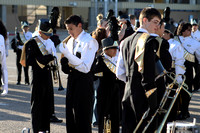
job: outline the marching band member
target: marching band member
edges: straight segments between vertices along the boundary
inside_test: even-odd
[[[184,75],[185,71],[185,67],[184,63],[185,63],[184,53],[184,49],[181,44],[181,43],[175,40],[173,35],[169,30],[165,30],[163,35],[163,38],[167,39],[170,45],[169,51],[172,57],[172,65],[171,72],[174,72],[176,76],[177,75],[180,74]],[[179,100],[177,99],[171,111],[169,116],[168,117],[168,121],[175,121],[177,117],[177,113],[178,109]],[[178,76],[176,80],[177,80],[177,83],[182,83],[182,77],[180,76]],[[167,84],[172,83],[170,82],[174,82],[172,80],[167,77]]]
[[[70,36],[65,39],[60,45],[59,49],[65,56],[61,59],[61,63],[63,72],[68,73],[68,81],[66,97],[66,121],[67,133],[78,133],[82,132],[87,133],[91,133],[91,129],[92,111],[94,94],[93,83],[93,78],[94,76],[92,70],[92,65],[94,61],[96,53],[98,49],[98,42],[82,29],[83,22],[80,17],[76,15],[72,15],[66,19],[65,24]]]
[[[4,91],[0,94],[3,96],[7,95],[8,91],[8,75],[6,61],[6,56],[5,41],[6,41],[8,36],[7,35],[7,31],[2,21],[0,19],[0,30],[1,28],[0,33],[0,79],[1,81],[0,82],[3,81],[3,83],[1,83],[3,90]],[[2,81],[1,78],[2,78],[3,78]]]
[[[54,60],[51,47],[54,46],[52,42],[52,44],[47,41],[53,33],[53,29],[50,26],[49,19],[40,19],[38,29],[39,27],[39,32],[38,30],[39,35],[31,39],[27,42],[26,41],[25,46],[24,45],[20,63],[24,66],[32,66],[32,72],[33,76],[31,94],[31,109],[32,125],[33,131],[34,133],[43,132],[50,132],[50,124],[51,110],[52,112],[51,106],[52,94],[53,86],[51,70],[49,63]]]
[[[106,118],[106,120],[111,120],[111,132],[115,133],[119,133],[120,105],[120,90],[116,77],[115,73],[116,71],[116,62],[114,57],[116,56],[118,45],[117,41],[112,41],[114,40],[110,37],[102,40],[103,50],[103,54],[102,54],[97,58],[97,62],[95,66],[95,73],[99,74],[100,83],[98,88],[97,91],[97,104],[98,124],[98,129],[99,133],[103,133],[104,125],[104,118]]]
[[[183,22],[178,26],[177,32],[177,36],[175,36],[175,38],[181,45],[184,49],[184,54],[185,62],[184,64],[186,68],[185,77],[186,75],[186,80],[185,82],[188,86],[188,91],[191,92],[192,92],[193,71],[193,69],[195,60],[195,56],[200,64],[200,43],[191,37],[192,24]],[[191,99],[189,95],[183,89],[181,92],[182,101],[181,112],[178,117],[178,119],[185,119],[190,117],[190,114],[188,108],[190,100]]]
[[[194,20],[193,19],[192,28],[191,37],[195,39],[200,42],[200,31],[198,29],[199,27],[196,21]]]
[[[155,78],[156,78],[155,70],[156,62],[156,53],[158,49],[159,42],[154,37],[149,35],[149,33],[155,33],[160,23],[161,15],[159,11],[155,8],[147,7],[142,10],[139,17],[140,23],[140,28],[132,35],[126,38],[120,45],[120,51],[117,64],[116,73],[117,77],[122,80],[126,83],[124,95],[122,102],[123,108],[123,112],[122,133],[129,133],[133,132],[141,118],[143,114],[147,111],[148,107],[150,107],[150,115],[155,112],[157,101]],[[147,132],[154,132],[156,127],[156,122],[152,123]],[[138,131],[139,133],[146,125],[142,124]]]
[[[17,81],[17,85],[20,85],[21,83],[21,79],[22,67],[24,68],[25,82],[25,84],[29,85],[30,84],[29,82],[28,67],[27,65],[27,67],[23,67],[20,63],[21,53],[22,55],[22,49],[24,45],[25,42],[32,38],[32,34],[29,30],[29,25],[27,21],[22,21],[21,24],[22,32],[17,32],[16,38],[17,40],[18,41],[14,43],[17,43],[16,52],[16,61],[18,76]]]
[[[198,91],[200,87],[200,68],[199,63],[197,59],[198,58],[195,58],[195,62],[194,66],[195,72],[195,76],[193,82],[194,88],[193,92]],[[196,40],[200,42],[200,31],[198,29],[199,27],[196,21],[194,19],[192,23],[192,28],[191,37]]]

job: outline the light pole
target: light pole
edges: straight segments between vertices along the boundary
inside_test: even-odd
[[[115,17],[117,17],[118,13],[118,0],[115,0]]]

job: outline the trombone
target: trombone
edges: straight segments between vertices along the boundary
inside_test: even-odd
[[[144,128],[142,132],[143,133],[147,130],[149,126],[152,122],[158,113],[165,113],[164,117],[159,127],[156,131],[156,133],[160,133],[162,130],[167,119],[174,104],[181,90],[182,89],[188,93],[191,98],[192,94],[187,90],[188,86],[185,83],[185,79],[186,79],[185,75],[179,74],[175,76],[175,74],[173,73],[169,73],[167,74],[166,74],[169,78],[173,80],[173,82],[167,86],[163,97],[160,103],[158,108],[155,113],[151,116],[151,118],[147,123],[147,124]],[[148,114],[150,110],[150,108],[148,108],[148,109],[143,115],[141,119],[137,125],[133,133],[136,133],[139,128],[141,125],[144,119],[147,118]],[[172,99],[172,100],[168,108],[169,109],[163,109],[164,106],[167,100],[168,99]],[[177,84],[177,80],[178,76],[182,76],[183,78],[183,82],[179,84],[178,82]],[[169,95],[171,91],[176,91],[176,92],[173,97],[169,97]],[[173,88],[176,83],[178,86],[178,88],[177,89],[173,89]]]

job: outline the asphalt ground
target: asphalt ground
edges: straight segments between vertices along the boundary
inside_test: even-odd
[[[9,56],[7,57],[8,79],[9,86],[8,91],[9,89],[8,95],[4,96],[0,96],[0,133],[21,133],[23,128],[31,128],[30,97],[31,95],[30,86],[24,84],[24,74],[22,70],[22,78],[21,85],[16,85],[17,81],[16,57],[16,54],[11,50],[9,50]],[[56,116],[60,119],[64,120],[63,121],[62,123],[51,123],[51,132],[54,133],[66,133],[66,129],[65,108],[65,95],[66,91],[58,91],[58,84],[54,84],[55,109]],[[189,108],[191,116],[187,119],[183,121],[178,121],[181,122],[187,122],[191,123],[193,122],[193,118],[196,118],[196,125],[200,127],[200,92],[195,92],[197,93],[193,93]],[[61,79],[63,87],[66,88],[67,80],[67,75],[60,71]],[[97,133],[97,128],[93,127],[92,133]],[[57,53],[58,57],[60,57],[60,53]],[[30,82],[31,80],[31,74],[29,74],[30,78]],[[29,69],[29,73],[31,71],[30,67]]]

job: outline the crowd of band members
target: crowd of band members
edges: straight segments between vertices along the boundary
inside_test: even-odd
[[[82,28],[83,22],[79,16],[73,15],[66,19],[65,24],[69,36],[61,42],[55,37],[57,41],[52,42],[50,39],[55,29],[51,29],[48,19],[40,19],[36,30],[33,34],[28,31],[28,22],[22,22],[22,32],[18,32],[16,39],[12,46],[16,54],[17,59],[16,61],[18,73],[17,85],[21,85],[21,70],[23,65],[25,73],[25,84],[29,85],[28,66],[32,66],[32,71],[33,78],[31,82],[31,111],[33,133],[50,131],[50,118],[55,115],[54,110],[53,85],[50,62],[54,61],[55,56],[57,59],[55,46],[60,43],[59,48],[62,54],[61,62],[61,68],[64,73],[68,75],[66,99],[66,129],[68,133],[79,133],[81,132],[90,133],[93,122],[98,125],[98,129],[99,133],[103,133],[104,123],[105,118],[111,120],[111,132],[118,133],[121,124],[123,133],[128,133],[133,132],[145,111],[150,107],[150,111],[149,116],[155,112],[161,100],[167,85],[172,81],[163,76],[163,77],[156,78],[155,65],[159,60],[166,71],[173,72],[177,75],[183,73],[186,77],[185,83],[188,85],[188,92],[198,91],[199,87],[200,75],[199,65],[200,59],[200,32],[198,29],[198,24],[194,22],[192,24],[185,22],[181,22],[174,34],[171,31],[164,28],[165,25],[160,13],[154,8],[144,8],[141,13],[139,18],[140,26],[135,27],[136,17],[133,15],[122,15],[117,18],[113,17],[118,21],[119,28],[117,36],[117,42],[112,35],[112,25],[101,13],[97,17],[97,27],[90,35]],[[168,121],[180,119],[183,120],[191,116],[188,109],[191,97],[182,89],[179,97],[176,102],[177,108],[173,108],[169,117]],[[5,96],[8,92],[8,79],[6,63],[6,50],[7,32],[5,27],[0,20],[0,25],[4,30],[0,32],[1,58],[1,69],[4,85],[2,85],[3,91],[1,95]],[[162,116],[159,117],[150,126],[147,132],[155,131],[158,126],[157,121],[162,121]],[[146,122],[151,117],[148,117],[138,130],[140,133],[144,127]],[[181,75],[177,79],[177,83],[183,83]],[[143,39],[143,45],[139,46],[137,41]],[[96,121],[92,120],[92,113],[95,112]],[[193,79],[193,67],[196,72]],[[138,48],[141,54],[137,54]],[[62,122],[55,118],[56,122]],[[140,51],[141,47],[145,51]],[[24,49],[26,54],[22,54]],[[150,91],[154,92],[149,95]],[[41,44],[45,46],[40,47]],[[142,58],[142,60],[137,59]]]

